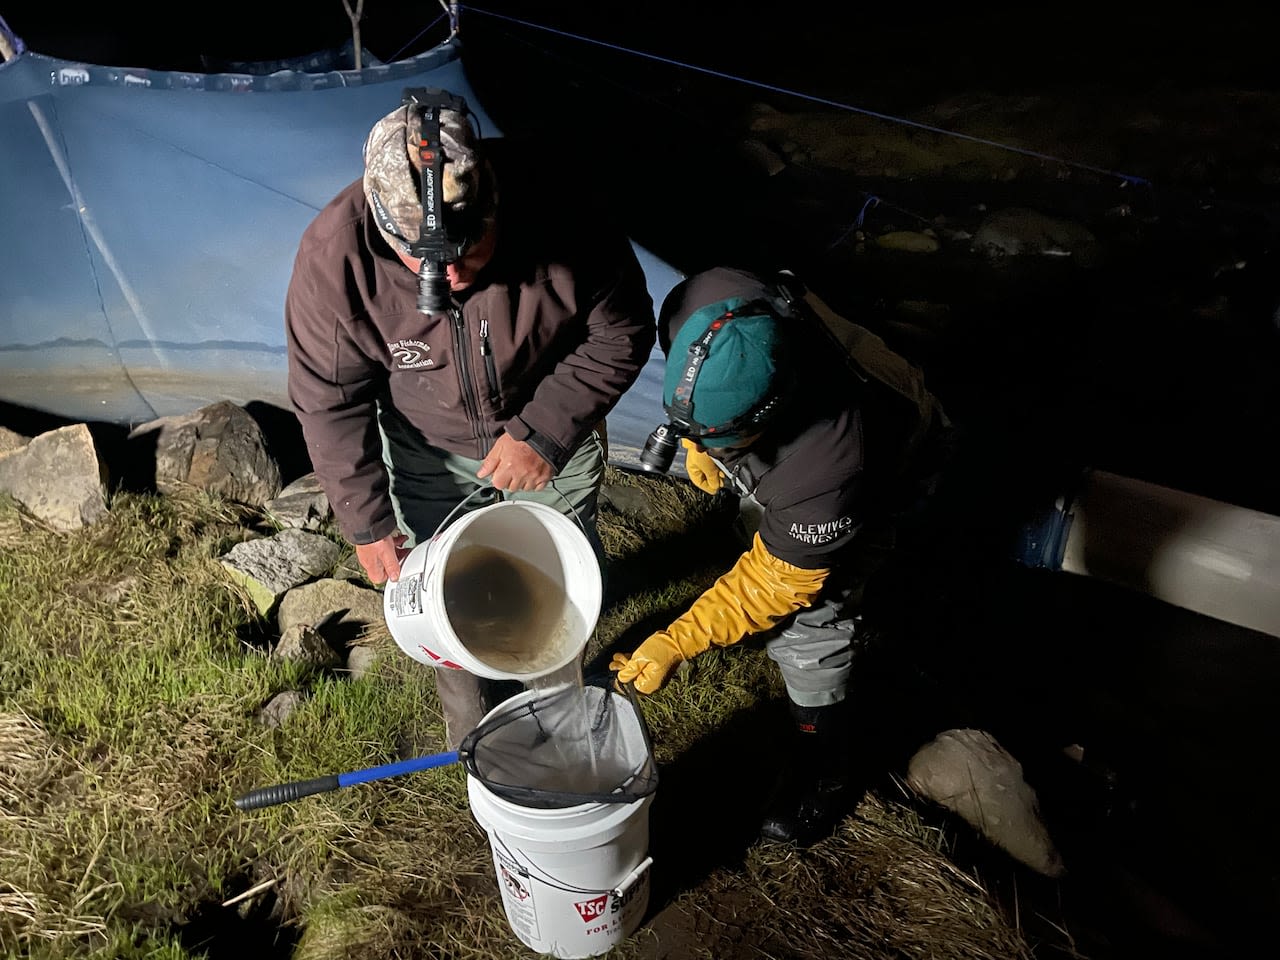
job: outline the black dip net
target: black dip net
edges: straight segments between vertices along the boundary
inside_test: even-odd
[[[630,684],[620,693],[614,686],[612,673],[585,681],[581,687],[573,683],[516,697],[470,732],[458,750],[467,771],[492,793],[525,806],[541,808],[567,807],[590,802],[629,803],[651,794],[657,787],[657,771],[647,730]]]

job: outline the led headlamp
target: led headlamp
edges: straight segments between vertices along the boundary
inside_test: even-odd
[[[445,267],[460,258],[465,250],[481,238],[484,227],[480,198],[472,196],[464,214],[450,209],[443,200],[443,171],[446,160],[441,142],[441,110],[448,109],[465,118],[470,110],[462,97],[434,88],[405,88],[401,103],[418,114],[420,132],[418,145],[419,175],[419,194],[422,206],[422,218],[418,237],[410,243],[410,255],[421,260],[418,276],[419,281],[418,308],[423,314],[443,311],[450,302],[450,286]]]
[[[648,436],[640,454],[640,467],[647,472],[664,473],[670,469],[680,438],[686,438],[698,442],[742,435],[747,436],[759,432],[775,413],[781,398],[776,386],[755,406],[726,422],[711,425],[699,422],[695,415],[693,396],[697,379],[715,337],[738,316],[757,316],[763,312],[779,316],[777,305],[763,299],[757,299],[727,311],[709,324],[705,332],[689,346],[684,366],[670,403],[663,403],[669,422],[659,426]]]

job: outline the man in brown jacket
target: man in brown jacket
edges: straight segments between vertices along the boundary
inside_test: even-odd
[[[365,172],[322,210],[302,235],[286,297],[289,395],[303,429],[309,455],[342,529],[372,583],[398,579],[400,558],[417,542],[429,539],[461,500],[489,485],[467,503],[474,509],[503,494],[575,511],[593,538],[597,499],[605,462],[603,419],[640,374],[656,339],[653,308],[643,273],[626,236],[597,214],[568,202],[576,185],[506,140],[478,138],[464,102],[445,91],[406,90],[404,102],[373,126],[364,146]],[[440,669],[436,675],[451,748],[494,706],[494,685],[458,670]],[[426,258],[424,219],[424,205],[443,214],[450,252]],[[444,169],[425,144],[435,134]],[[428,296],[429,267],[440,293]],[[437,181],[423,174],[434,158]]]

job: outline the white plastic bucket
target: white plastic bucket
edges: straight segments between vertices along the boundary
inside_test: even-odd
[[[525,806],[493,793],[477,777],[468,775],[468,795],[473,815],[489,836],[498,884],[508,921],[515,935],[532,950],[560,958],[586,958],[601,955],[630,936],[642,921],[649,901],[649,810],[652,794],[630,803],[590,803],[549,809]],[[494,710],[508,710],[520,699],[538,696],[536,689],[522,693]]]
[[[480,677],[529,681],[565,667],[581,654],[598,620],[602,599],[602,580],[598,560],[584,532],[573,519],[548,506],[527,501],[502,501],[463,515],[430,540],[416,546],[402,564],[399,581],[388,583],[384,592],[384,613],[388,628],[399,647],[412,658],[435,667],[461,669]]]

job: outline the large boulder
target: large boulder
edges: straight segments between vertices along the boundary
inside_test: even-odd
[[[132,447],[154,442],[155,488],[168,495],[186,487],[198,488],[244,504],[260,507],[279,493],[282,481],[278,465],[268,453],[265,438],[257,422],[242,408],[228,401],[221,401],[190,413],[161,418],[136,427],[128,436]]]
[[[985,730],[955,729],[945,731],[917,751],[908,765],[907,783],[915,793],[960,816],[982,835],[1028,867],[1052,878],[1065,873],[1064,863],[1040,815],[1038,796],[1023,778],[1021,765]]]
[[[108,513],[105,491],[106,473],[87,425],[75,424],[44,433],[22,444],[13,444],[11,449],[0,453],[0,490],[17,500],[29,513],[58,531],[71,532],[93,523]]]
[[[322,578],[291,588],[280,602],[276,619],[282,636],[299,625],[313,628],[339,649],[359,641],[371,628],[381,627],[385,622],[383,593],[347,580]]]

